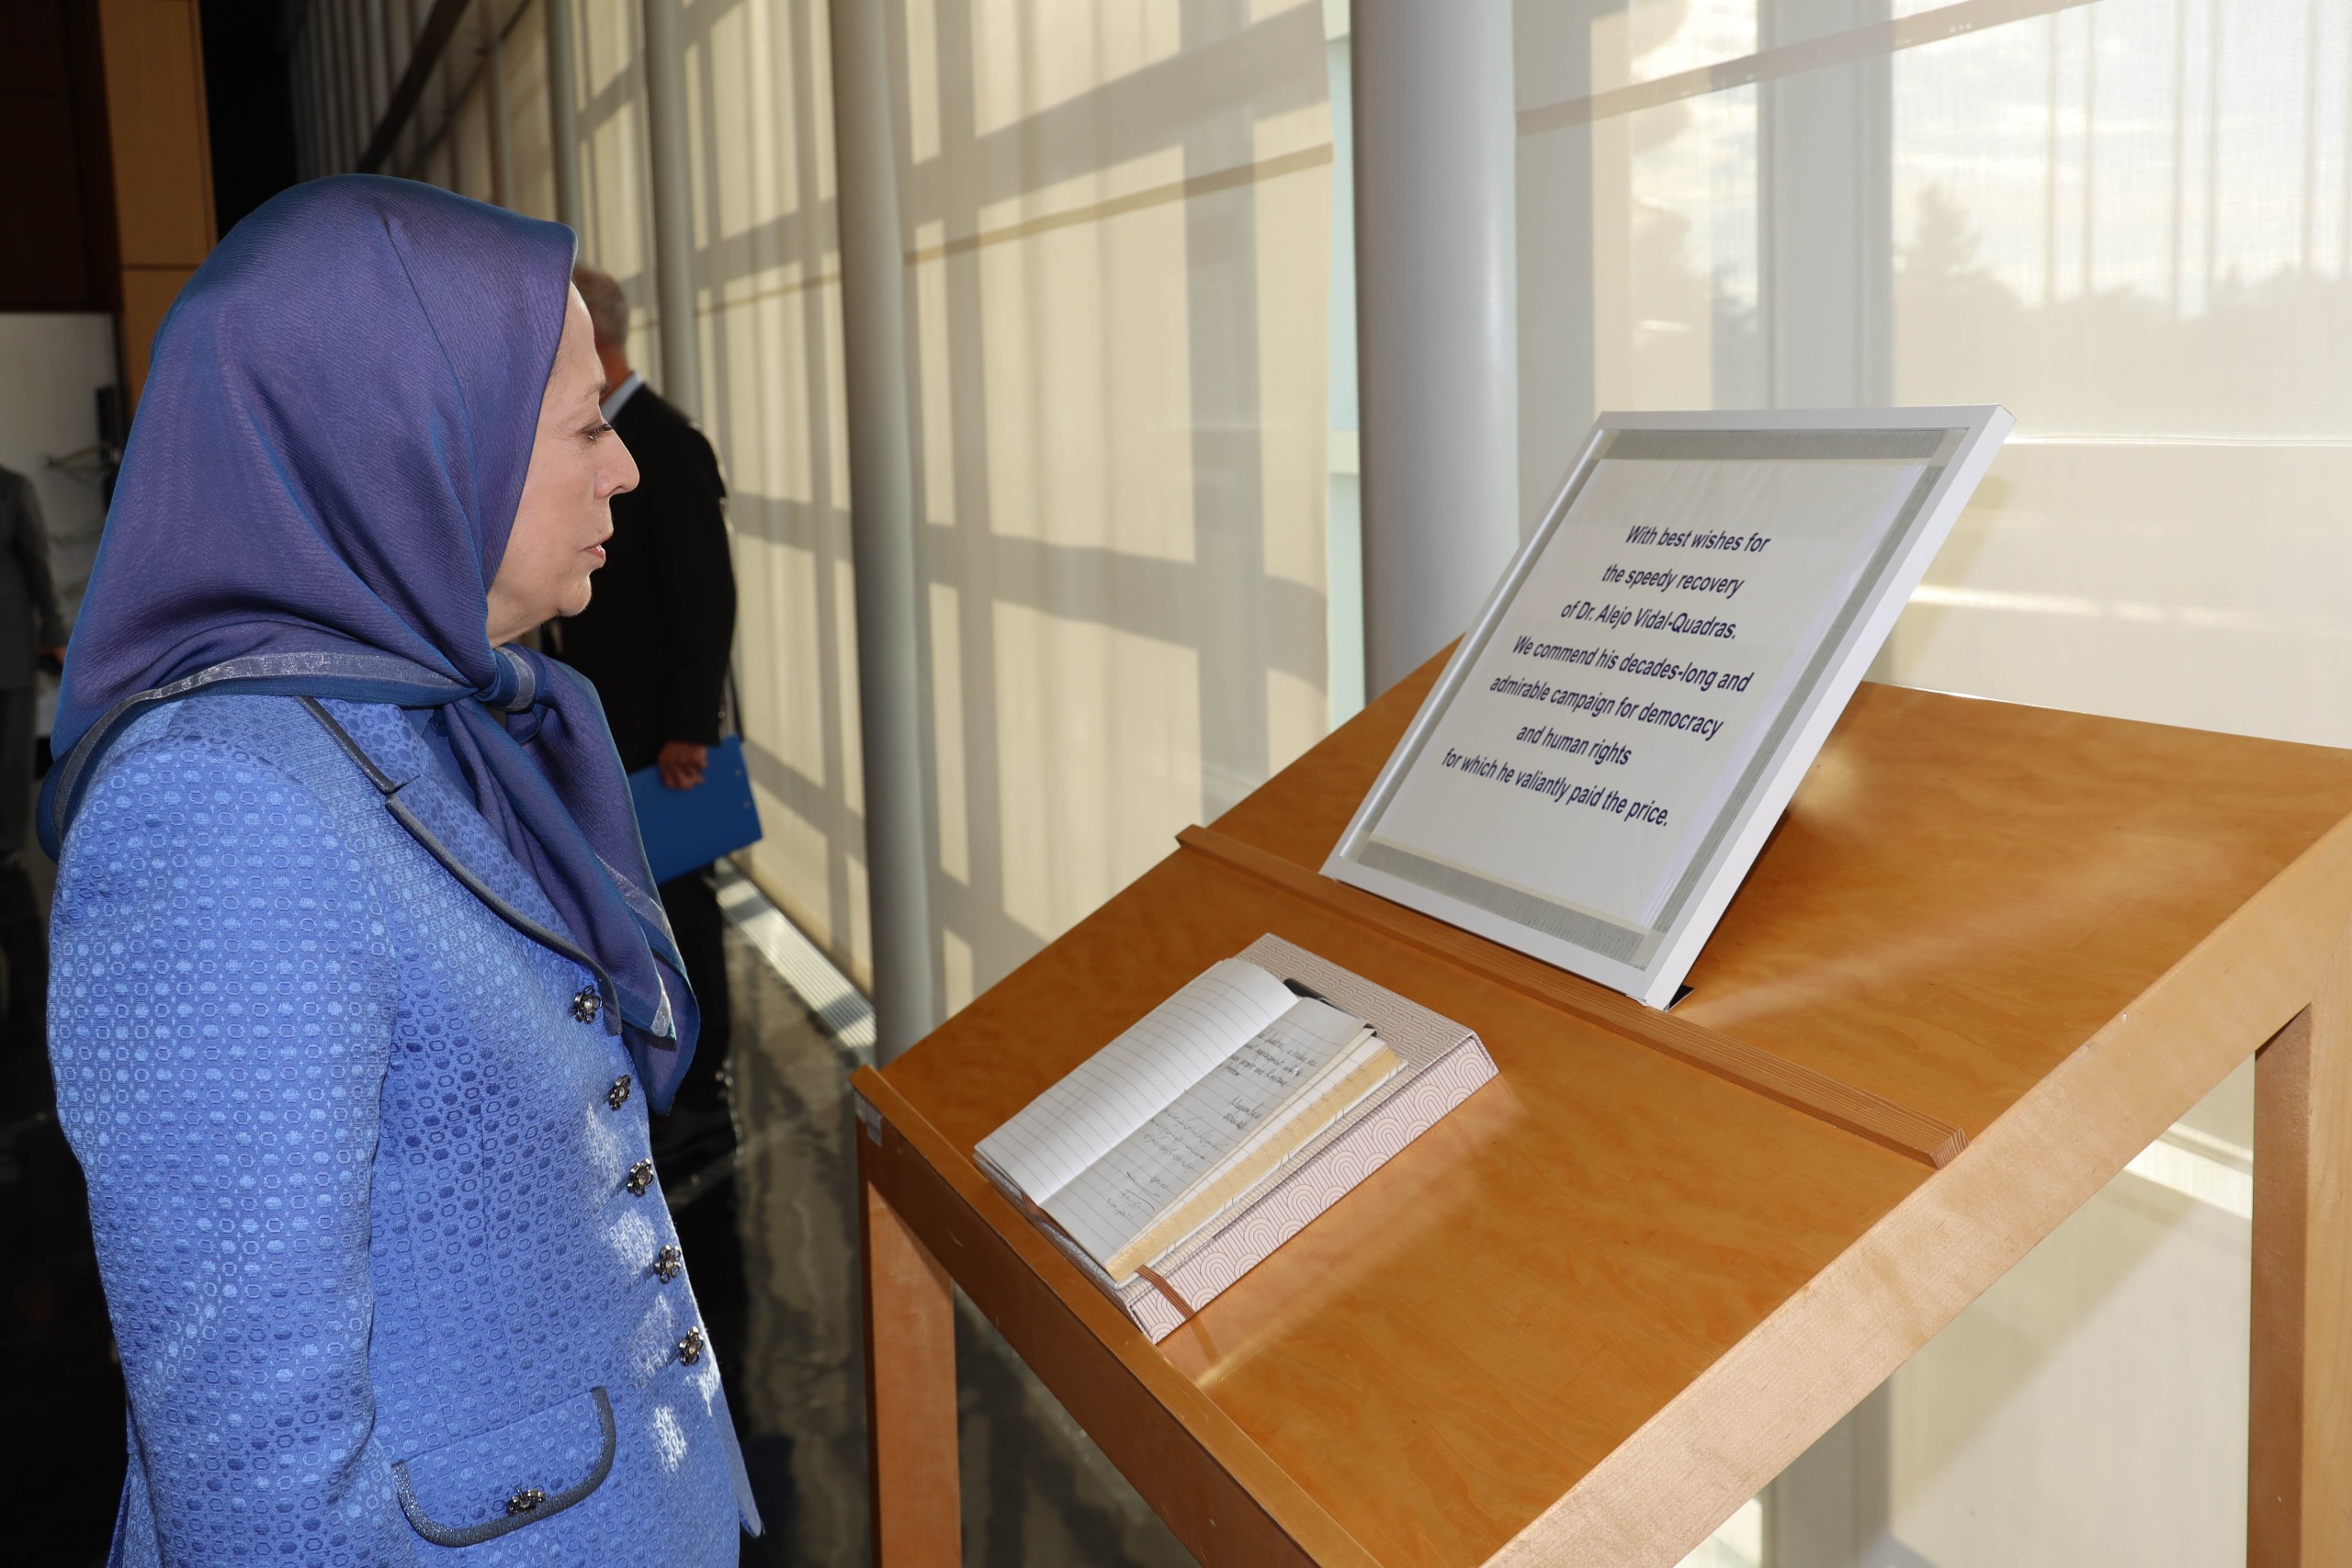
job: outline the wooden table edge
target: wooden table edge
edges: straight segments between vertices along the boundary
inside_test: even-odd
[[[2234,1069],[2293,1022],[2320,990],[2332,962],[2352,962],[2352,819],[2347,818],[2282,871],[1917,1189],[1487,1561],[1493,1565],[1590,1568],[1668,1568],[1816,1440]],[[1923,1256],[1945,1261],[1934,1273],[1917,1266]],[[2342,1378],[2346,1353],[2339,1347],[2332,1374]],[[2338,1339],[2349,1303],[2335,1303]]]
[[[935,1261],[956,1282],[1196,1558],[1205,1563],[1374,1565],[1377,1560],[1074,1268],[881,1073],[861,1067],[851,1085],[878,1117],[878,1127],[860,1116],[861,1184],[879,1193]],[[1010,1286],[1000,1287],[974,1259],[992,1247],[1012,1266]],[[1041,1318],[1058,1318],[1061,1346],[1077,1353],[1068,1361],[1042,1338]],[[1177,1499],[1188,1485],[1208,1495],[1209,1506],[1196,1510]],[[1157,1446],[1162,1451],[1145,1463],[1142,1450]],[[1019,1299],[1023,1282],[1035,1288],[1028,1300]]]

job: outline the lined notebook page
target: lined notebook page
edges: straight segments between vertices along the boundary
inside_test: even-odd
[[[978,1143],[978,1152],[1039,1205],[1165,1109],[1298,1000],[1281,981],[1253,963],[1220,960]]]
[[[1358,1044],[1344,1052],[1311,1083],[1306,1085],[1254,1134],[1228,1153],[1173,1206],[1104,1264],[1105,1271],[1120,1281],[1129,1278],[1137,1265],[1167,1258],[1197,1231],[1261,1191],[1258,1184],[1325,1128],[1403,1070],[1402,1061],[1367,1029]]]
[[[1336,1056],[1311,1081],[1302,1083],[1295,1093],[1230,1150],[1214,1174],[1204,1178],[1180,1199],[1180,1206],[1192,1201],[1204,1190],[1227,1182],[1228,1170],[1248,1168],[1264,1148],[1277,1145],[1286,1156],[1303,1142],[1298,1124],[1310,1119],[1318,1130],[1403,1066],[1402,1061],[1378,1036],[1366,1032],[1360,1041]]]
[[[1292,1006],[1040,1205],[1099,1262],[1106,1263],[1183,1196],[1217,1163],[1248,1139],[1302,1087],[1363,1034],[1364,1022],[1323,1003],[1302,999]]]

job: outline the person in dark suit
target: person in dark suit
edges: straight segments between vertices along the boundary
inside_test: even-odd
[[[10,1045],[39,1045],[43,1040],[48,964],[43,924],[22,852],[30,813],[34,773],[36,669],[44,660],[53,671],[62,665],[66,633],[53,591],[47,535],[36,492],[26,477],[0,468],[0,953],[6,960],[6,1033]]]
[[[627,355],[628,302],[618,282],[600,271],[581,265],[573,276],[590,313],[608,389],[602,412],[639,465],[639,484],[612,502],[614,531],[587,609],[554,624],[555,652],[591,681],[601,698],[625,771],[658,767],[668,788],[691,789],[705,777],[707,750],[719,740],[736,609],[723,480],[712,446],[694,424],[632,370]],[[659,890],[702,1011],[701,1043],[677,1104],[689,1111],[724,1109],[719,1073],[728,1058],[732,1030],[720,915],[711,867],[704,867],[662,885]]]

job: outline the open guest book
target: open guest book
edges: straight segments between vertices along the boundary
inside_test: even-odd
[[[1271,934],[1197,976],[977,1145],[977,1165],[1157,1342],[1496,1075],[1491,1060],[1473,1032]]]

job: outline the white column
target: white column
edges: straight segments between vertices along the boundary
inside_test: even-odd
[[[1770,1483],[1763,1494],[1764,1562],[1768,1568],[1866,1568],[1904,1559],[1890,1534],[1892,1498],[1891,1474],[1892,1382],[1874,1391]]]
[[[1520,515],[1532,523],[1585,442],[1597,411],[1599,367],[1595,302],[1600,270],[1595,217],[1598,152],[1594,127],[1588,122],[1547,129],[1519,139],[1516,150],[1516,245],[1521,271],[1542,283],[1524,291],[1519,301]],[[1593,92],[1596,51],[1609,49],[1629,20],[1623,10],[1553,5],[1522,7],[1515,28],[1521,104],[1533,107],[1577,102]]]
[[[698,327],[695,309],[693,209],[682,26],[683,0],[642,0],[645,89],[650,150],[662,395],[691,417],[699,415],[700,373]]]
[[[1354,0],[1352,39],[1360,408],[1367,696],[1385,691],[1465,629],[1519,543],[1513,28],[1510,0]]]
[[[1780,407],[1883,406],[1893,400],[1892,62],[1881,54],[1852,63],[1766,82],[1759,87],[1762,262],[1771,400]],[[1766,47],[1784,46],[1884,22],[1893,15],[1890,0],[1768,0],[1759,12],[1759,41]]]
[[[1893,400],[1892,63],[1881,53],[1849,64],[1766,81],[1758,85],[1759,280],[1770,402],[1782,408],[1883,406]],[[1784,1568],[1861,1568],[1888,1560],[1893,1433],[1891,1379],[1788,1467],[1763,1493],[1767,1563]],[[1758,12],[1759,44],[1770,49],[1886,22],[1891,0],[1763,0]],[[1871,679],[1890,679],[1889,654],[1883,650],[1871,669]]]
[[[579,231],[584,220],[580,153],[575,46],[573,40],[572,0],[544,0],[547,51],[547,77],[550,123],[550,151],[557,220]]]
[[[917,660],[916,555],[904,314],[904,265],[886,25],[881,4],[852,0],[831,10],[831,49],[860,715],[877,1059],[886,1062],[927,1033],[934,1023]]]

